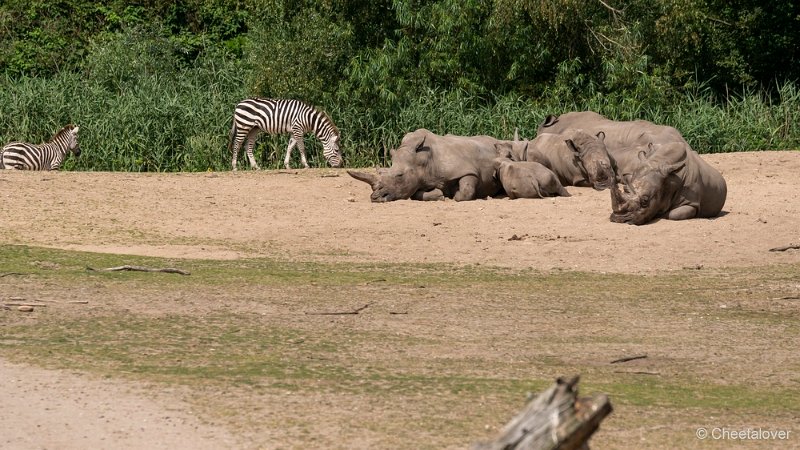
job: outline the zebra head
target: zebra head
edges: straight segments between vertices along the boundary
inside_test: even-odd
[[[342,162],[342,156],[339,147],[339,135],[334,134],[328,139],[323,142],[323,154],[327,161],[331,167],[340,167]]]
[[[80,146],[78,140],[78,135],[79,127],[75,126],[71,131],[71,138],[69,142],[69,146],[72,150],[72,151],[75,156],[79,156],[81,152]]]
[[[53,143],[58,143],[59,146],[64,153],[71,151],[73,152],[75,156],[79,156],[81,151],[78,140],[78,135],[79,127],[73,124],[70,124],[65,126],[55,134],[51,141]]]

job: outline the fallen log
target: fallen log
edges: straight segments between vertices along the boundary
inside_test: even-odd
[[[607,396],[603,394],[590,398],[577,398],[578,393],[577,386],[580,377],[576,376],[571,379],[558,378],[552,386],[530,401],[520,413],[504,426],[493,442],[473,444],[472,450],[567,450],[588,449],[588,442],[593,433],[598,429],[600,423],[613,409]]]

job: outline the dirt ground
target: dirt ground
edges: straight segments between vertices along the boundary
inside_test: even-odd
[[[426,202],[401,201],[384,204],[369,203],[370,186],[349,177],[343,170],[170,174],[91,173],[0,173],[3,242],[80,250],[153,256],[224,259],[259,256],[328,261],[439,262],[537,268],[636,273],[679,269],[692,266],[715,267],[743,266],[800,261],[799,252],[768,252],[771,248],[800,242],[798,235],[800,152],[754,152],[708,155],[704,158],[723,173],[728,185],[728,197],[721,217],[678,222],[663,220],[641,227],[610,223],[610,192],[570,187],[570,198]]]
[[[447,263],[524,268],[619,273],[648,273],[696,268],[747,267],[800,262],[800,250],[770,252],[771,248],[800,243],[800,179],[800,151],[703,155],[727,179],[728,197],[721,217],[678,222],[663,220],[641,227],[610,223],[610,192],[568,187],[573,197],[529,200],[492,199],[461,203],[400,201],[387,204],[370,204],[368,185],[350,178],[343,170],[325,169],[267,172],[160,174],[84,172],[24,173],[0,172],[0,244],[18,244],[120,254],[225,260],[259,256],[308,261]],[[97,380],[82,374],[20,366],[0,360],[0,421],[4,427],[0,448],[110,448],[110,442],[126,448],[230,448],[230,437],[225,430],[199,422],[189,409],[165,391],[155,396],[144,386]]]

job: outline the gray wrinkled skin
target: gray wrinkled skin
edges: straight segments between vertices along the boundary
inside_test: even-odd
[[[538,135],[528,146],[522,158],[519,151],[515,151],[512,157],[516,160],[522,160],[538,162],[554,172],[563,186],[569,186],[592,187],[598,190],[606,189],[613,184],[614,174],[613,162],[605,146],[604,140],[605,136],[601,131],[592,135],[581,129],[567,129],[558,134],[546,133]]]
[[[636,155],[640,163],[632,173],[621,175],[626,189],[621,191],[615,183],[611,190],[612,212],[610,218],[612,222],[642,225],[659,218],[665,218],[669,220],[683,220],[697,217],[704,218],[716,217],[721,211],[726,199],[727,187],[724,179],[720,173],[704,161],[686,144],[674,142],[667,144],[652,144],[640,148]]]

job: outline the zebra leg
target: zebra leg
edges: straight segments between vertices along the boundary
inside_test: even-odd
[[[257,134],[260,133],[258,129],[254,128],[246,137],[246,153],[252,170],[260,170],[260,168],[256,161],[253,151],[256,139]]]
[[[304,134],[302,130],[295,129],[292,133],[294,141],[295,141],[301,157],[301,163],[303,164],[304,168],[308,169],[309,167],[306,156],[304,145],[303,134]]]
[[[236,138],[234,139],[236,139],[233,144],[231,149],[232,165],[232,169],[233,171],[237,171],[237,162],[240,144]]]
[[[290,169],[290,165],[291,153],[292,149],[297,145],[297,140],[293,137],[291,137],[288,144],[287,148],[287,152],[284,159],[284,166],[287,170]]]
[[[306,170],[309,168],[307,161],[304,145],[302,138],[298,141],[298,142],[297,146],[299,150],[301,158],[301,162]]]
[[[233,137],[232,135],[233,142],[231,146],[232,170],[237,172],[237,164],[238,156],[243,140],[237,132]]]

